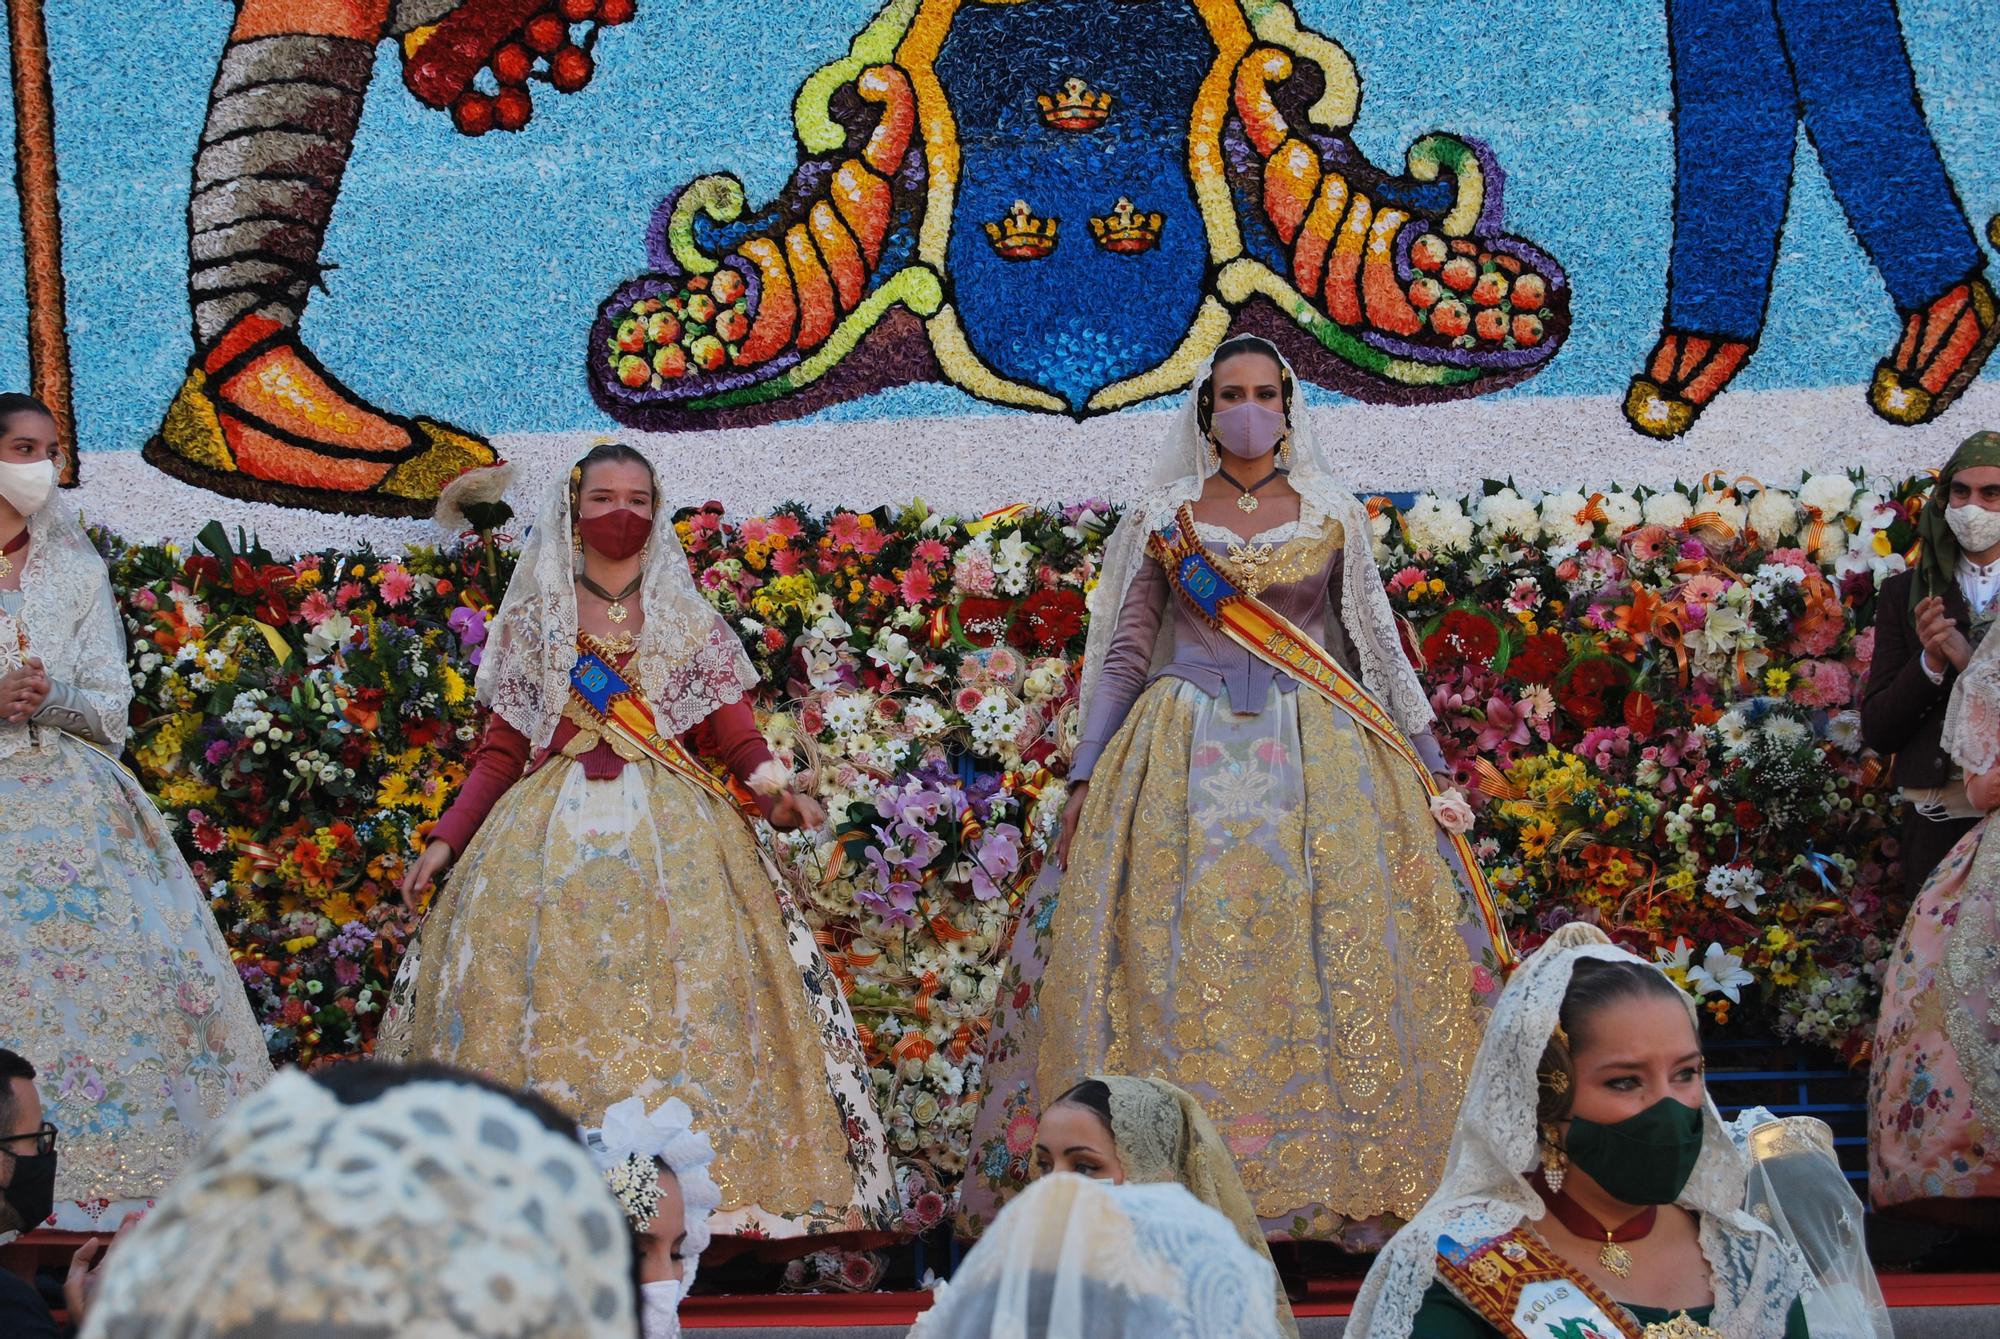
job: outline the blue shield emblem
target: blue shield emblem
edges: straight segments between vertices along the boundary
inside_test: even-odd
[[[1097,391],[1162,364],[1185,336],[1202,301],[1208,257],[1206,230],[1189,178],[1189,140],[1196,95],[1218,52],[1191,0],[1038,0],[1031,4],[969,4],[957,12],[933,66],[956,123],[961,167],[946,258],[954,303],[972,351],[997,374],[1059,396],[1077,418]]]

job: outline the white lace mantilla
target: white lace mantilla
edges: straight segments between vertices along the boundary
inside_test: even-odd
[[[1409,1339],[1414,1319],[1434,1278],[1440,1236],[1491,1237],[1542,1217],[1546,1207],[1523,1174],[1537,1164],[1537,1066],[1557,1024],[1574,965],[1581,960],[1644,962],[1614,945],[1596,927],[1574,921],[1562,927],[1515,971],[1496,1005],[1474,1065],[1440,1187],[1378,1257],[1358,1293],[1347,1331],[1349,1339]],[[1700,1216],[1699,1246],[1710,1267],[1715,1297],[1710,1326],[1730,1339],[1781,1339],[1789,1312],[1810,1276],[1798,1254],[1743,1209],[1750,1161],[1728,1133],[1712,1101],[1704,1101],[1702,1150],[1678,1204]]]
[[[1435,720],[1429,697],[1404,652],[1394,612],[1374,560],[1370,519],[1364,505],[1340,482],[1340,475],[1317,439],[1297,376],[1291,376],[1295,396],[1289,410],[1289,481],[1300,497],[1302,518],[1340,523],[1347,538],[1342,553],[1340,622],[1355,653],[1364,684],[1409,737],[1425,732]],[[1100,578],[1089,599],[1091,617],[1080,695],[1085,711],[1105,663],[1127,593],[1147,557],[1147,536],[1172,522],[1180,506],[1197,498],[1218,464],[1198,425],[1198,395],[1212,373],[1212,358],[1198,372],[1163,441],[1147,493],[1127,510],[1106,546]],[[1163,620],[1154,665],[1164,664],[1171,647],[1172,620]],[[1225,544],[1243,544],[1241,536],[1212,526],[1200,536]],[[1283,526],[1256,536],[1251,543],[1282,542]]]
[[[85,1339],[147,1339],[288,1333],[351,1339],[392,1334],[410,1339],[514,1339],[629,1339],[637,1330],[624,1216],[581,1146],[551,1131],[508,1098],[460,1082],[419,1081],[393,1088],[375,1100],[348,1106],[298,1071],[286,1071],[236,1109],[154,1210],[117,1244],[84,1331]]]
[[[13,616],[0,609],[0,674],[21,666],[28,657],[39,657],[51,682],[67,683],[79,692],[96,713],[108,735],[111,751],[121,750],[127,735],[131,691],[123,630],[106,567],[67,501],[58,494],[29,521],[30,544],[21,578],[21,611]],[[0,721],[0,759],[31,746],[34,733],[28,724]]]

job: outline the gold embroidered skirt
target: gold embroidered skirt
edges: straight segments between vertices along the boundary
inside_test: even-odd
[[[1026,1179],[1038,1106],[1090,1073],[1162,1077],[1196,1094],[1231,1148],[1266,1231],[1371,1250],[1426,1199],[1439,1176],[1495,979],[1492,946],[1409,767],[1333,707],[1307,692],[1274,693],[1265,712],[1239,715],[1187,682],[1165,677],[1147,688],[1095,768],[1067,872],[1043,880],[1019,928],[988,1057],[988,1093],[975,1129],[961,1222],[976,1231]]]
[[[593,781],[570,759],[558,757],[510,789],[490,814],[435,903],[399,982],[380,1050],[462,1066],[540,1092],[591,1124],[613,1103],[638,1093],[651,1104],[678,1095],[717,1149],[713,1172],[724,1196],[715,1232],[779,1236],[885,1226],[895,1213],[885,1144],[845,996],[739,814],[694,783],[649,764],[628,764],[611,780]]]

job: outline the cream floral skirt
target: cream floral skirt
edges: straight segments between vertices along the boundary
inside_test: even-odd
[[[122,1213],[160,1195],[220,1118],[272,1076],[265,1041],[213,913],[153,804],[138,783],[110,757],[66,735],[44,731],[43,742],[0,759],[0,1044],[34,1063],[46,1119],[59,1130],[56,1226],[70,1230],[116,1227]]]

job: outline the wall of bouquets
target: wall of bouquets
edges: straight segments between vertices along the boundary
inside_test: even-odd
[[[1834,473],[1782,488],[1719,478],[1675,489],[1529,495],[1496,482],[1477,497],[1370,503],[1383,579],[1417,636],[1447,752],[1480,808],[1475,844],[1524,949],[1570,918],[1590,918],[1667,965],[1721,1029],[1766,1031],[1863,1059],[1881,963],[1900,925],[1890,785],[1861,740],[1858,711],[1877,585],[1906,564],[1924,479],[1884,489]],[[730,518],[713,502],[676,522],[701,588],[737,628],[765,678],[763,725],[776,746],[814,774],[836,831],[824,840],[769,834],[862,1024],[892,1142],[904,1160],[909,1226],[936,1223],[964,1165],[986,1020],[999,994],[1008,939],[1061,807],[1090,589],[1115,509],[1096,503],[965,521],[910,509]],[[276,1057],[308,1064],[367,1052],[411,924],[392,891],[403,866],[451,796],[479,723],[471,686],[510,554],[476,542],[399,554],[336,550],[279,558],[212,525],[192,547],[134,546],[100,535],[127,618],[138,727],[131,758],[210,893]]]

